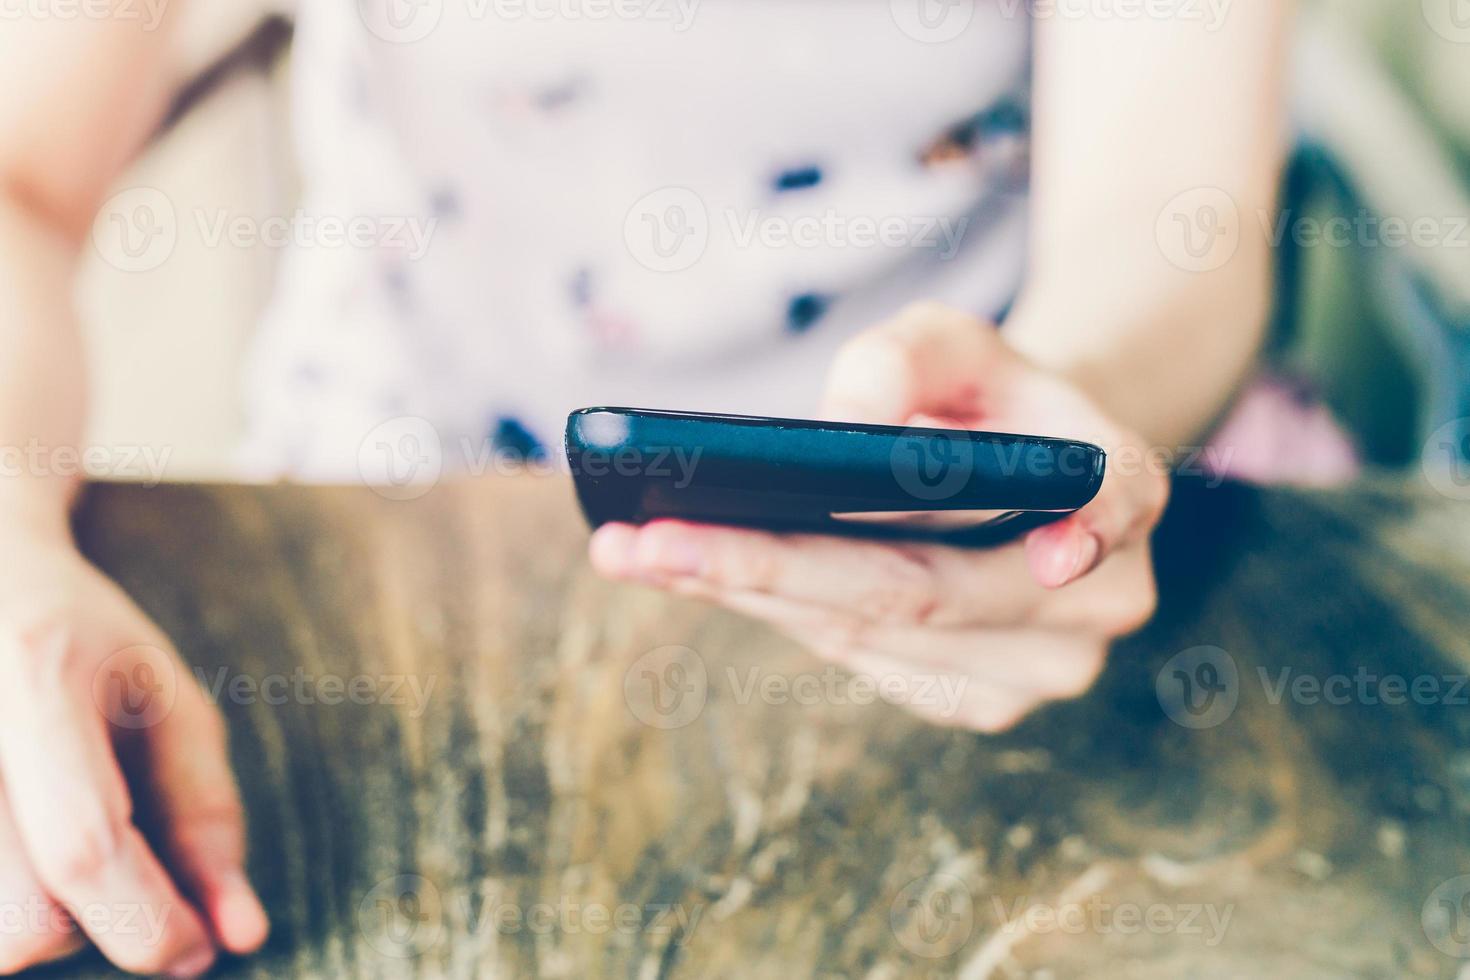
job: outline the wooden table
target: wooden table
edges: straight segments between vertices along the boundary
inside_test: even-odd
[[[250,820],[251,870],[275,922],[268,949],[220,971],[254,976],[1011,977],[1455,976],[1469,954],[1470,792],[1470,710],[1462,683],[1470,658],[1470,506],[1390,488],[1332,495],[1182,487],[1160,536],[1161,613],[1152,626],[1117,649],[1100,684],[1083,700],[1050,707],[999,738],[924,726],[851,685],[787,642],[744,620],[646,590],[598,581],[582,558],[586,533],[563,481],[525,477],[440,486],[418,501],[389,501],[364,488],[94,487],[79,521],[83,547],[169,631],[226,711]],[[1388,675],[1434,680],[1394,706]],[[106,972],[96,958],[53,969],[58,976]]]

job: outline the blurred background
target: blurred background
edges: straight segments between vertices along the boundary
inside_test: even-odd
[[[1398,242],[1386,232],[1352,233],[1346,245],[1283,238],[1277,323],[1271,356],[1282,371],[1316,391],[1353,436],[1369,464],[1400,467],[1417,459],[1428,437],[1449,427],[1470,449],[1470,394],[1453,380],[1470,372],[1470,0],[1301,0],[1291,79],[1298,148],[1283,182],[1283,203],[1291,217],[1321,226],[1335,215],[1371,229],[1426,220],[1435,233]],[[105,444],[169,446],[174,478],[223,476],[241,431],[238,362],[270,290],[279,248],[211,248],[190,223],[184,223],[171,259],[149,272],[120,272],[89,251],[78,298],[89,338],[94,383],[93,438]],[[120,186],[167,185],[178,207],[266,217],[291,213],[296,193],[287,99],[293,4],[288,0],[230,0],[192,5],[184,25],[189,78],[173,115]]]

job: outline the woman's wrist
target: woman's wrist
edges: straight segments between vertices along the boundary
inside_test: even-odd
[[[1255,290],[1243,286],[1229,303],[1198,295],[1172,295],[1162,290],[1152,304],[1100,303],[1090,311],[1074,300],[1049,301],[1036,295],[1021,303],[1004,328],[1009,342],[1029,361],[1079,388],[1107,414],[1156,445],[1177,449],[1203,437],[1226,407],[1250,369],[1264,333],[1264,304],[1254,301]]]
[[[71,544],[70,511],[78,490],[78,480],[53,477],[16,476],[0,474],[0,536],[12,542],[19,539]]]

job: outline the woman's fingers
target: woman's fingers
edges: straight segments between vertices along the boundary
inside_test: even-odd
[[[1128,437],[1111,426],[1081,394],[1055,378],[1040,373],[1009,348],[994,327],[965,314],[932,304],[918,304],[850,341],[837,357],[829,376],[823,411],[828,417],[875,423],[946,427],[983,425],[1005,431],[1029,431],[1041,435],[1088,439],[1115,451],[1127,445]],[[1059,588],[1081,578],[1100,565],[1111,552],[1135,542],[1155,525],[1167,498],[1167,475],[1136,463],[1150,454],[1115,454],[1098,495],[1088,506],[1066,520],[1030,533],[1026,547],[1030,574],[1042,587]],[[926,516],[921,522],[953,520]]]
[[[13,674],[0,689],[6,723],[0,734],[0,767],[19,832],[40,881],[57,901],[76,912],[78,923],[109,960],[131,972],[195,976],[207,971],[216,954],[205,925],[177,889],[133,821],[130,796],[112,749],[109,730],[95,700],[96,661],[77,648],[66,628],[54,627],[20,639],[23,649],[5,657]],[[132,665],[118,663],[124,677]]]
[[[837,610],[866,622],[941,626],[973,621],[1024,622],[1045,593],[1030,582],[1019,546],[986,551],[876,542],[809,534],[782,534],[673,521],[658,521],[644,526],[606,525],[594,535],[590,554],[597,570],[612,577],[657,581],[678,577],[695,578],[723,590],[766,593]]]
[[[1132,631],[1151,615],[1155,601],[1154,581],[1145,545],[1126,546],[1106,568],[1059,591],[1038,586],[1028,570],[1029,552],[1018,543],[995,549],[963,549],[938,545],[874,542],[805,534],[788,535],[662,520],[642,527],[606,525],[594,535],[590,551],[595,568],[607,576],[664,584],[675,581],[700,582],[706,596],[749,593],[778,596],[818,611],[834,622],[889,628],[945,629],[962,627],[1071,629],[1093,635],[1112,636]]]
[[[4,791],[0,788],[0,975],[10,975],[31,967],[61,959],[78,951],[86,945],[86,939],[67,913],[51,899],[31,865],[16,829]]]
[[[1079,511],[1060,521],[1028,532],[1025,545],[1030,573],[1040,585],[1053,589],[1061,588],[1089,574],[1114,551],[1147,541],[1167,505],[1170,485],[1167,476],[1143,466],[1132,467],[1114,462],[1105,472],[1103,483],[1096,497]]]
[[[914,415],[967,419],[984,413],[980,386],[983,381],[987,399],[999,395],[1003,363],[1017,359],[1001,341],[993,325],[938,304],[922,303],[908,306],[895,317],[854,337],[843,346],[829,372],[822,408],[824,417],[846,421],[882,424],[907,424]]]
[[[236,955],[255,951],[264,942],[269,928],[266,914],[245,873],[245,830],[243,810],[228,759],[226,728],[217,710],[205,700],[196,684],[182,683],[173,710],[144,732],[144,770],[136,776],[149,782],[167,862],[206,919],[219,944]]]
[[[766,593],[718,589],[696,579],[677,579],[668,584],[673,592],[705,599],[773,625],[825,659],[851,672],[873,678],[875,690],[898,693],[898,703],[936,722],[994,732],[1007,729],[1041,703],[1077,697],[1091,686],[1105,663],[1106,645],[1102,639],[1064,630],[944,630],[876,627],[826,608]]]

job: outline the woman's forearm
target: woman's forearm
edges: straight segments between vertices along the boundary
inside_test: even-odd
[[[73,303],[73,278],[89,229],[110,188],[164,112],[174,79],[173,32],[182,3],[169,3],[162,23],[145,25],[127,14],[120,0],[105,0],[85,18],[19,18],[0,31],[0,298],[0,342],[6,355],[0,359],[0,531],[68,535],[68,508],[79,482],[85,426],[85,360]]]
[[[1081,271],[1068,285],[1037,283],[1024,294],[1005,328],[1010,342],[1033,361],[1071,379],[1113,416],[1159,446],[1174,449],[1196,443],[1219,417],[1248,374],[1262,344],[1270,311],[1272,277],[1269,251],[1263,242],[1243,245],[1226,270],[1206,276],[1160,277],[1151,281],[1117,275],[1104,264],[1091,275]]]
[[[1260,347],[1270,303],[1272,272],[1268,236],[1287,138],[1283,71],[1290,6],[1271,2],[1227,5],[1210,14],[1188,0],[1160,0],[1142,17],[1120,18],[1099,7],[1062,16],[1056,8],[1037,6],[1032,169],[1032,229],[1028,282],[1006,331],[1028,357],[1073,378],[1111,413],[1158,445],[1175,446],[1197,440],[1225,408]]]
[[[0,343],[7,354],[0,362],[0,519],[40,533],[67,534],[67,508],[78,484],[75,461],[80,459],[85,415],[85,370],[83,353],[71,297],[76,246],[10,193],[0,192],[0,295],[7,297],[0,309]]]

